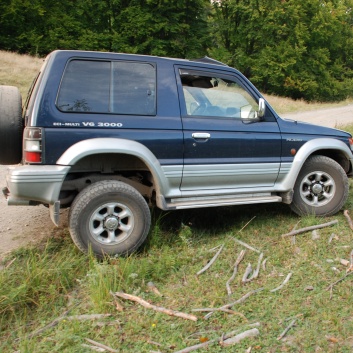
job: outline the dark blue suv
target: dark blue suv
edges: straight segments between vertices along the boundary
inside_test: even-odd
[[[0,87],[0,128],[6,130],[7,141],[1,141],[0,164],[13,164],[22,161],[21,165],[8,168],[7,185],[3,190],[9,205],[48,204],[53,223],[58,224],[60,207],[70,207],[69,224],[72,237],[76,245],[84,252],[90,247],[97,256],[131,253],[144,242],[150,227],[150,205],[166,210],[275,202],[288,203],[297,214],[332,215],[341,209],[348,196],[348,177],[352,174],[352,136],[344,131],[281,119],[252,84],[238,71],[212,59],[188,60],[124,54],[76,51],[55,51],[48,56],[33,85],[21,115],[21,97],[15,87]]]

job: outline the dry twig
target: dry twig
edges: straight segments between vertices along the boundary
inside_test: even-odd
[[[77,321],[96,320],[101,319],[103,318],[112,316],[112,314],[87,314],[83,315],[79,315],[67,316],[66,318],[62,318],[68,321],[73,321],[77,320]]]
[[[92,350],[98,352],[106,352],[106,350],[100,347],[95,346],[86,344],[81,344],[82,347],[91,349]]]
[[[232,276],[230,277],[226,283],[226,287],[228,295],[231,295],[232,293],[230,286],[230,283],[234,280],[237,273],[239,263],[242,261],[245,255],[246,251],[244,250],[242,250],[239,255],[235,262]]]
[[[117,301],[115,296],[113,292],[110,289],[110,295],[113,297],[115,305],[116,310],[122,312],[124,309],[124,307]]]
[[[346,273],[351,272],[353,271],[353,249],[350,254],[349,266],[347,270],[346,269]]]
[[[87,338],[85,338],[86,341],[91,344],[95,346],[106,350],[113,353],[118,353],[119,351],[114,349],[110,347],[95,341]]]
[[[198,344],[193,346],[188,347],[173,353],[188,353],[198,349],[206,347],[211,344],[218,342],[223,344],[226,340],[232,338],[234,335],[238,334],[239,330],[235,330],[224,335],[223,333],[220,337],[219,337],[216,339],[210,340],[206,342]],[[260,326],[260,323],[256,323],[247,325],[249,327],[256,327]]]
[[[254,272],[251,278],[252,279],[250,280],[255,279],[258,277],[260,269],[261,263],[263,258],[263,254],[262,252],[259,256],[257,267]]]
[[[294,325],[296,321],[296,319],[292,320],[291,322],[280,335],[277,339],[277,340],[281,340]]]
[[[242,340],[249,337],[254,337],[260,334],[259,330],[257,328],[253,328],[253,329],[248,330],[241,333],[235,336],[224,340],[223,342],[223,346],[228,346],[233,345],[240,342]]]
[[[288,282],[292,275],[292,273],[289,273],[285,279],[282,284],[274,289],[270,290],[270,292],[274,292],[279,290],[283,288],[286,283]]]
[[[153,282],[148,282],[147,285],[148,289],[155,294],[161,297],[163,296],[157,288]]]
[[[241,245],[249,249],[250,250],[255,251],[255,252],[259,253],[261,252],[248,244],[234,237],[231,237],[232,239]]]
[[[246,223],[239,231],[239,233],[247,227],[252,221],[253,220],[257,217],[255,215],[251,220]]]
[[[331,226],[338,223],[338,219],[327,223],[321,224],[315,226],[311,226],[303,228],[297,229],[299,230],[294,230],[288,233],[284,234],[282,234],[282,237],[291,236],[311,231],[316,229],[320,229],[322,228]]]
[[[216,260],[219,255],[223,249],[224,245],[223,243],[220,247],[220,248],[214,256],[207,264],[206,266],[201,269],[201,270],[197,272],[197,275],[199,275],[206,271]]]
[[[61,321],[67,318],[68,313],[72,310],[73,310],[74,306],[66,311],[59,317],[55,319],[50,323],[39,329],[38,330],[33,332],[26,336],[26,339],[29,339],[40,334],[48,329],[56,326]],[[21,339],[17,339],[14,341],[18,341]]]
[[[242,282],[245,283],[250,281],[252,279],[248,277],[250,276],[248,275],[250,275],[252,271],[252,267],[250,263],[249,263],[245,270],[244,274],[242,278]]]
[[[235,305],[242,303],[249,297],[254,294],[263,290],[263,288],[260,288],[256,290],[253,290],[247,293],[239,299],[234,302],[226,304],[219,308],[215,308],[212,312],[210,312],[206,315],[205,315],[204,319],[208,319],[213,313],[215,311],[221,311],[218,309],[229,309]]]
[[[344,213],[343,213],[348,222],[350,229],[353,230],[353,223],[351,217],[350,218],[348,210],[344,210]]]
[[[346,275],[338,280],[329,285],[326,289],[326,290],[330,290],[330,300],[332,297],[333,287],[337,284],[344,280],[347,277],[352,274],[353,274],[353,271],[351,272],[346,273]]]
[[[154,310],[158,312],[161,312],[171,316],[174,316],[194,321],[197,321],[197,317],[193,315],[188,314],[172,310],[172,309],[165,308],[153,305],[139,297],[129,294],[121,292],[116,292],[115,295],[124,299],[130,300],[138,303],[146,308]]]

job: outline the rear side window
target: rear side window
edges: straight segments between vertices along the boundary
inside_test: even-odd
[[[57,106],[61,111],[68,112],[107,113],[121,114],[144,115],[156,115],[156,71],[154,66],[148,63],[111,61],[72,60],[68,65],[65,71],[60,88],[57,100]]]

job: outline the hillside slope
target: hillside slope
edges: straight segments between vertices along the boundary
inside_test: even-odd
[[[29,88],[33,80],[36,76],[43,62],[43,59],[26,55],[22,55],[15,53],[3,51],[0,51],[0,85],[6,85],[15,86],[19,88],[22,95],[23,99],[25,99]]]

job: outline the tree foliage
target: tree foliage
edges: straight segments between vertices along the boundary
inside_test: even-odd
[[[345,98],[351,94],[353,86],[352,77],[352,10],[353,4],[352,0],[338,0],[334,1],[316,0],[225,0],[214,3],[216,35],[213,40],[218,44],[211,50],[229,64],[238,68],[248,76],[252,81],[264,91],[275,94],[311,100],[337,100]]]
[[[55,49],[78,49],[123,52],[190,58],[208,55],[237,68],[247,76],[264,92],[311,100],[339,100],[353,95],[353,0],[178,0],[63,0],[59,2],[54,0],[3,0],[0,4],[0,49],[43,56]]]

